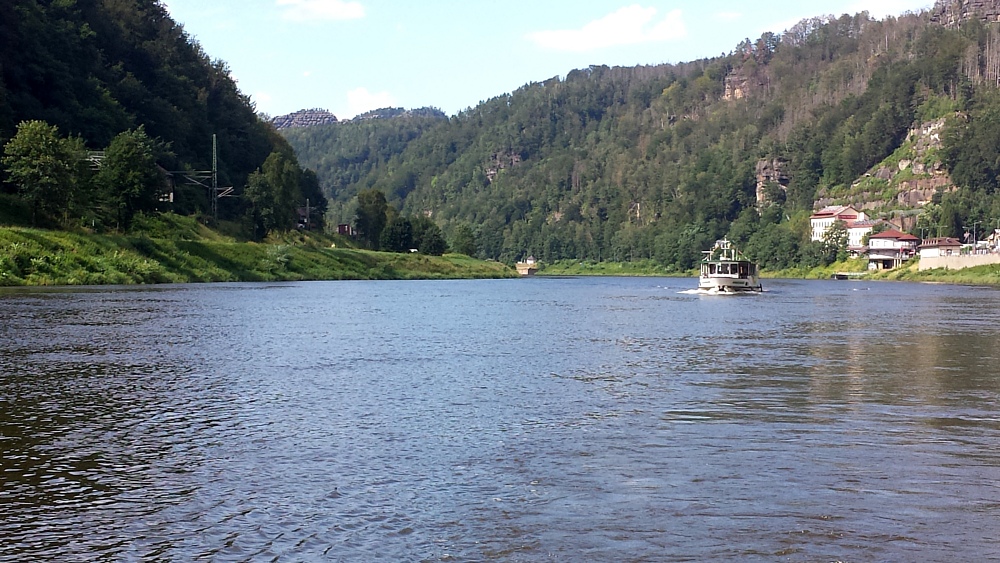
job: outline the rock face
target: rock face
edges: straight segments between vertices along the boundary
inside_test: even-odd
[[[725,77],[725,88],[723,98],[728,101],[738,100],[747,97],[748,91],[748,80],[739,73],[731,73]]]
[[[850,205],[859,210],[875,211],[888,209],[905,212],[918,211],[931,202],[936,194],[957,190],[940,159],[940,152],[943,146],[941,136],[947,120],[942,118],[924,123],[910,131],[903,145],[893,156],[874,167],[852,184],[848,193],[829,193],[824,190],[817,194],[816,209],[837,203]],[[906,230],[913,224],[899,223]],[[916,214],[909,216],[915,221]]]
[[[1000,22],[1000,0],[938,0],[931,12],[931,21],[952,28],[960,26],[962,22],[976,17],[988,23]]]
[[[272,122],[278,130],[290,128],[309,127],[324,125],[335,124],[339,121],[335,115],[324,109],[308,109],[273,118]]]
[[[786,191],[789,183],[789,177],[787,171],[787,162],[780,159],[762,159],[758,161],[756,168],[756,178],[757,182],[756,193],[758,207],[763,207],[769,203],[767,192],[768,186],[777,186]]]

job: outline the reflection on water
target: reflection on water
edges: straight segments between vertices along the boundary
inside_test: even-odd
[[[278,285],[221,285],[68,291],[5,290],[0,298],[0,561],[148,560],[153,561],[538,561],[940,561],[1000,559],[1000,368],[1000,292],[989,289],[854,282],[771,282],[766,294],[733,298],[681,294],[691,280],[512,280],[508,281],[315,283]]]

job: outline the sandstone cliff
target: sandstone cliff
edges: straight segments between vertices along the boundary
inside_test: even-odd
[[[949,27],[958,27],[963,22],[970,19],[977,18],[989,23],[1000,22],[1000,0],[938,0],[931,12],[931,21]]]
[[[337,117],[328,111],[323,109],[307,109],[273,118],[272,122],[278,130],[290,128],[309,127],[339,123]]]

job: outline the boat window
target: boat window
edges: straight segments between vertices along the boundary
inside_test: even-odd
[[[709,267],[709,273],[712,275],[716,274],[716,265],[714,264],[710,264]]]

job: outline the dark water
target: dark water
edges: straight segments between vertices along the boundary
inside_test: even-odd
[[[767,295],[732,298],[680,294],[693,280],[538,279],[521,281],[323,283],[0,292],[0,561],[997,561],[1000,549],[1000,292],[991,289],[854,282],[769,282]]]

